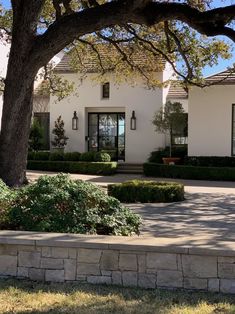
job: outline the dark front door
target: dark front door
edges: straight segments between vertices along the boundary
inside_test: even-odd
[[[99,151],[106,152],[110,154],[113,160],[125,160],[125,113],[88,113],[88,151]]]

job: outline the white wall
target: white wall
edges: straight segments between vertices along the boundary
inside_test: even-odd
[[[231,85],[218,85],[202,89],[194,87],[189,91],[189,113],[188,150],[189,156],[231,156],[231,145],[232,123],[232,104],[235,103],[235,87]]]
[[[67,74],[63,76],[69,80],[73,80],[78,88],[78,95],[72,95],[59,102],[55,103],[55,98],[51,96],[50,108],[51,116],[51,129],[53,129],[55,120],[61,115],[65,123],[66,132],[69,139],[66,149],[68,151],[78,151],[82,152],[87,151],[87,143],[84,141],[87,134],[87,113],[91,111],[121,112],[125,112],[126,116],[126,162],[145,162],[150,152],[164,146],[164,136],[155,132],[151,121],[155,112],[160,108],[163,103],[163,91],[161,87],[154,90],[149,90],[144,88],[140,80],[137,85],[133,87],[123,83],[119,85],[115,85],[113,78],[110,76],[110,99],[101,99],[101,84],[91,79],[95,77],[91,73],[81,83],[77,74]],[[71,124],[73,113],[76,109],[79,119],[79,130],[75,131],[71,129]],[[132,110],[135,110],[137,121],[137,130],[130,130],[130,121]],[[162,75],[159,74],[157,79],[162,80]]]
[[[5,44],[1,42],[0,43],[0,77],[5,77],[7,68],[8,56],[9,51],[10,47],[10,45],[9,44]],[[1,94],[0,97],[0,129],[1,127],[1,122],[2,112],[3,98]]]

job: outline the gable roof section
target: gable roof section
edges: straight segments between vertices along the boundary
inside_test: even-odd
[[[70,59],[68,55],[66,54],[65,54],[59,64],[58,63],[54,70],[56,72],[64,73],[65,72],[71,72],[71,73],[75,72],[74,68],[73,70],[70,64]]]
[[[223,71],[207,77],[205,79],[206,84],[219,85],[235,85],[235,74],[234,70],[226,70],[224,71]],[[188,97],[188,91],[182,87],[178,81],[172,82],[167,96],[167,99],[171,100],[172,99],[187,99]]]
[[[74,59],[73,55],[65,54],[60,63],[55,67],[54,71],[58,73],[76,73],[74,72],[96,73],[101,71],[100,62],[96,53],[87,47],[87,49],[82,51],[80,58],[76,58],[76,52],[75,54],[76,62]],[[160,55],[156,63],[156,58],[150,56],[146,51],[141,50],[132,52],[128,51],[128,55],[130,59],[131,63],[139,67],[143,70],[154,72],[162,71],[164,69],[166,62]],[[108,71],[114,70],[112,64],[118,60],[121,61],[125,56],[120,55],[114,47],[109,46],[108,49],[102,49],[102,47],[99,47],[99,56],[105,70]],[[72,65],[75,61],[76,65],[74,68]],[[117,57],[117,59],[114,58]]]
[[[186,99],[188,98],[188,94],[187,90],[182,87],[178,82],[179,81],[172,81],[168,92],[167,98],[168,100],[175,99]]]
[[[205,78],[206,83],[218,85],[228,85],[235,84],[235,74],[234,70],[226,70],[224,71],[223,71]]]

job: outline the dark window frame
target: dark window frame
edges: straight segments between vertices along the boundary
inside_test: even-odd
[[[43,128],[46,133],[44,134],[43,135],[43,140],[46,142],[44,142],[42,150],[50,150],[50,112],[33,112],[33,119],[36,119],[39,123],[42,128],[43,126]],[[45,123],[45,121],[47,122],[47,126],[43,125],[43,120]]]
[[[102,84],[102,91],[101,91],[102,93],[101,98],[104,99],[109,99],[110,97],[110,83],[108,82],[106,82]]]
[[[233,149],[235,140],[233,140],[235,136],[235,104],[232,104],[232,119],[231,123],[232,121],[231,126],[231,156],[235,156],[235,150]]]
[[[97,122],[98,120],[97,127],[97,147],[96,151],[98,152],[102,150],[100,150],[99,139],[100,136],[99,131],[99,123],[100,119],[99,116],[104,114],[106,115],[113,114],[117,115],[117,121],[119,121],[119,115],[123,115],[124,117],[124,119],[126,119],[126,115],[125,112],[88,112],[88,143],[87,150],[91,152],[89,143],[90,139],[90,130],[89,126],[91,125],[90,123],[91,115],[95,114],[96,116],[97,114]],[[125,133],[123,138],[124,140],[123,145],[124,143],[124,153],[123,158],[119,159],[120,156],[118,155],[119,147],[118,143],[119,133],[119,122],[117,125],[117,129],[116,142],[115,146],[116,146],[117,153],[114,159],[112,160],[124,160],[125,162],[126,144],[126,121],[124,124],[124,131]]]
[[[181,132],[174,132],[174,130],[172,130],[171,139],[170,138],[172,146],[177,147],[188,145],[188,114],[189,113],[185,112],[181,114],[185,116],[185,129],[180,131],[183,131]],[[185,142],[183,143],[177,144],[179,143],[174,143],[174,138],[178,138],[176,137],[180,138],[185,139]]]

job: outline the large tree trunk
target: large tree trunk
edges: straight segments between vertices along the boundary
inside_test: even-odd
[[[26,178],[25,173],[27,159],[28,145],[28,141],[30,126],[32,111],[33,87],[36,73],[36,68],[30,61],[32,57],[31,52],[32,49],[31,36],[27,35],[23,40],[17,36],[13,37],[10,52],[4,90],[3,102],[2,120],[0,138],[0,177],[8,186],[19,186],[23,184]]]
[[[15,67],[14,71],[9,69],[6,81],[4,95],[4,103],[2,117],[2,125],[0,139],[0,177],[10,186],[18,186],[23,184],[26,178],[25,173],[27,159],[28,145],[28,141],[31,118],[32,110],[32,100],[34,79],[34,75],[23,71]]]
[[[28,142],[32,111],[33,88],[34,82],[39,66],[33,59],[34,55],[33,48],[36,36],[36,29],[38,18],[45,0],[12,0],[13,16],[12,39],[7,71],[3,101],[2,123],[0,137],[0,177],[10,186],[19,186],[23,184],[26,178],[25,173],[27,160]]]
[[[1,177],[8,186],[20,186],[25,182],[26,178],[25,172],[26,168],[28,148],[28,142],[31,119],[32,111],[33,87],[35,74],[32,68],[29,68],[29,62],[27,62],[29,55],[26,50],[30,51],[29,47],[21,54],[17,53],[17,49],[12,46],[9,59],[7,75],[5,82],[5,87],[3,101],[3,105],[2,120],[0,138],[0,179]]]

